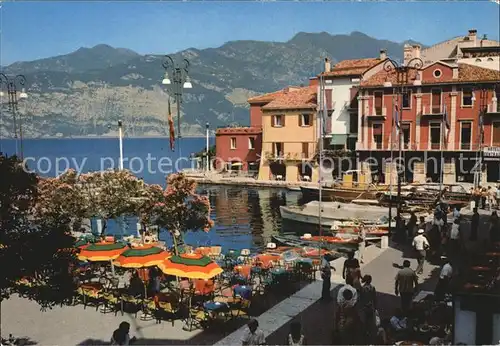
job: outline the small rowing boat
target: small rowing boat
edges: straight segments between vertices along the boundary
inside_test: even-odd
[[[333,250],[341,252],[356,250],[360,241],[357,236],[346,235],[338,236],[312,236],[308,233],[303,236],[289,235],[273,235],[272,237],[273,241],[280,245],[296,247],[309,247],[318,248],[320,247],[327,250]]]

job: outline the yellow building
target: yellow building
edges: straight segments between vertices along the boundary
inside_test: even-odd
[[[316,151],[316,145],[318,140],[316,112],[317,105],[316,86],[306,87],[288,87],[274,97],[272,101],[262,106],[262,151],[260,161],[259,180],[283,180],[292,182],[299,181],[310,181],[315,179],[314,164],[308,163],[314,159]]]

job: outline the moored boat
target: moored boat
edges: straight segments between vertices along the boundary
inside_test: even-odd
[[[358,170],[349,170],[344,173],[341,183],[334,184],[331,186],[323,186],[319,187],[309,186],[300,186],[304,200],[310,201],[319,200],[320,192],[321,189],[321,200],[327,202],[340,202],[349,203],[356,199],[367,200],[376,200],[377,193],[388,189],[388,185],[375,185],[368,182],[368,176],[364,173]]]
[[[342,252],[351,251],[356,250],[360,241],[357,236],[348,236],[344,237],[334,236],[315,236],[308,237],[292,235],[273,235],[272,238],[274,242],[281,245],[299,247],[311,247],[320,248]]]
[[[388,208],[376,206],[367,206],[352,204],[348,204],[336,202],[321,202],[321,225],[331,227],[335,221],[347,221],[355,219],[366,224],[375,224],[380,222],[379,220],[387,216],[389,212]],[[283,220],[305,223],[310,224],[318,225],[320,220],[319,214],[320,210],[320,205],[319,201],[313,201],[301,206],[280,206],[280,212]],[[391,215],[396,215],[396,210],[394,207]]]

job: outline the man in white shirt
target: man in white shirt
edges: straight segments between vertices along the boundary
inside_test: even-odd
[[[444,256],[440,257],[443,261],[443,265],[440,273],[439,280],[436,287],[434,295],[436,301],[441,301],[449,290],[449,284],[451,280],[453,273],[453,269],[450,262],[448,258]]]
[[[427,239],[424,235],[424,230],[420,228],[417,232],[417,236],[415,236],[412,243],[412,247],[416,250],[417,254],[418,265],[416,271],[417,274],[422,274],[423,270],[423,268],[426,256],[426,252],[430,247],[430,245]]]
[[[252,346],[264,345],[265,343],[265,339],[264,332],[258,328],[259,325],[257,319],[253,319],[248,322],[247,327],[248,325],[248,331],[247,329],[246,333],[242,339],[242,345],[245,346],[245,345]]]
[[[450,232],[450,236],[449,247],[448,249],[450,258],[454,262],[458,255],[459,257],[461,246],[460,221],[459,218],[453,222]]]

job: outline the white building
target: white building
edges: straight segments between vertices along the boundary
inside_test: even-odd
[[[345,60],[339,62],[332,67],[329,58],[325,59],[325,70],[318,77],[323,78],[325,86],[325,99],[328,116],[325,126],[326,137],[328,140],[326,147],[333,149],[342,149],[355,150],[359,125],[358,122],[358,110],[357,87],[367,71],[370,70],[370,74],[374,74],[383,68],[383,62],[387,59],[386,50],[381,50],[379,58],[372,58]],[[321,82],[318,85],[318,101],[319,109],[322,109],[320,98],[321,92]]]

